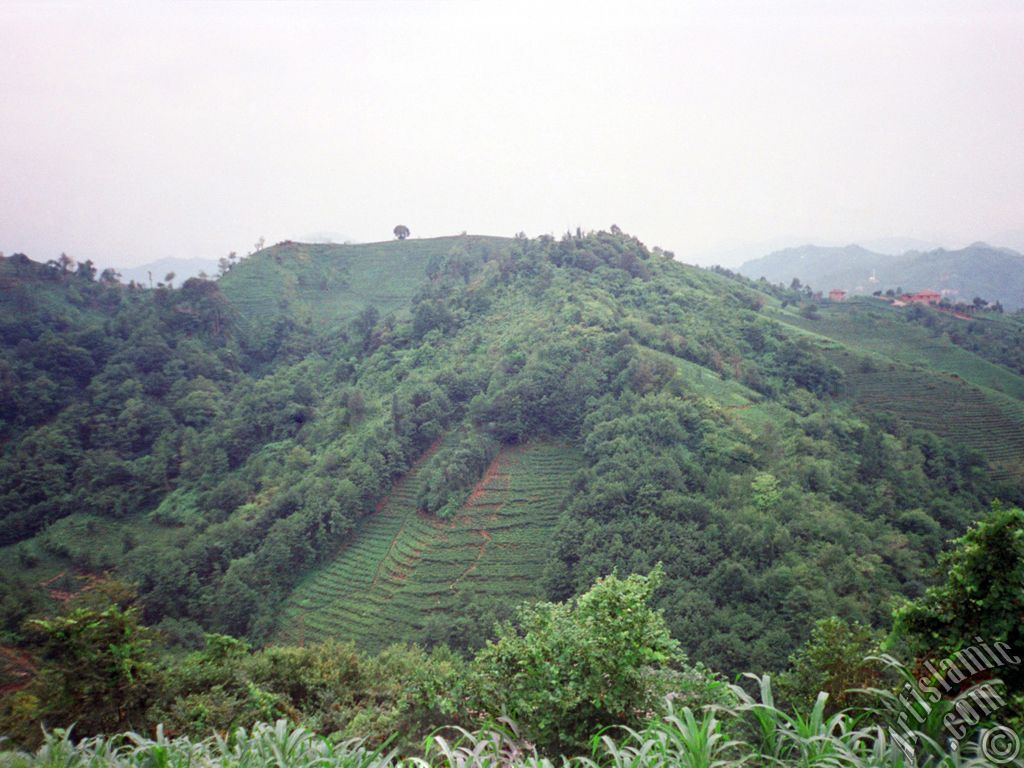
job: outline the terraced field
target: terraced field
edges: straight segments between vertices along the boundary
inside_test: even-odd
[[[348,245],[287,243],[274,246],[245,259],[217,282],[243,319],[252,320],[287,315],[299,320],[327,324],[351,318],[370,304],[382,315],[405,308],[426,279],[426,269],[431,258],[442,259],[455,248],[473,252],[497,250],[508,241],[502,238],[471,236],[459,236]]]
[[[860,353],[870,352],[882,358],[907,365],[920,366],[956,375],[975,385],[1004,394],[1018,400],[1024,400],[1024,379],[1013,372],[954,344],[944,335],[935,335],[919,324],[908,322],[904,311],[871,299],[857,299],[850,302],[830,305],[822,309],[820,319],[814,320],[788,314],[775,316],[784,322],[814,335],[834,340]]]
[[[856,401],[861,408],[891,414],[911,425],[932,431],[955,442],[977,450],[989,460],[995,477],[1010,482],[1024,482],[1024,404],[995,392],[987,392],[951,375],[897,367],[895,369],[870,372],[848,371],[846,377]]]
[[[487,595],[514,602],[538,596],[538,580],[546,559],[548,542],[573,475],[581,465],[581,455],[571,447],[546,442],[503,448],[458,514],[448,522],[417,512],[416,504],[420,480],[417,467],[397,484],[378,512],[363,522],[348,547],[301,583],[284,606],[277,641],[299,643],[328,639],[352,639],[366,649],[375,649],[422,629],[433,614],[457,615],[460,606],[475,595]]]
[[[914,427],[930,430],[941,436],[979,451],[989,462],[995,479],[1024,485],[1024,378],[952,344],[947,338],[930,334],[926,328],[907,322],[904,313],[878,301],[863,299],[825,307],[819,320],[776,314],[776,318],[813,336],[835,364],[844,370],[846,390],[861,410],[892,415]]]

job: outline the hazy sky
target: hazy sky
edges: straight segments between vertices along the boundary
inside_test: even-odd
[[[387,239],[396,223],[408,224],[414,237],[455,233],[536,234],[618,226],[686,258],[744,241],[764,241],[781,236],[837,242],[901,235],[954,245],[1024,228],[1024,2],[859,2],[523,3],[25,3],[0,2],[0,250],[46,260],[66,251],[74,258],[129,265],[169,256],[218,258],[231,250],[246,252],[261,235],[271,242],[325,231],[363,241]]]

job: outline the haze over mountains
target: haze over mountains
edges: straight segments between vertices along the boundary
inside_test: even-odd
[[[789,283],[795,278],[817,290],[841,289],[853,294],[868,294],[881,290],[902,288],[907,291],[931,289],[944,292],[951,300],[969,302],[977,296],[992,302],[998,301],[1009,310],[1024,307],[1024,256],[1008,248],[1000,248],[979,242],[958,250],[935,249],[925,252],[912,250],[897,256],[886,255],[855,244],[842,247],[808,245],[780,250],[746,262],[739,269],[740,273],[753,279],[765,278],[772,283]]]

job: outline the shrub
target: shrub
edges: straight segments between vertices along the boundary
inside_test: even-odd
[[[661,612],[648,607],[648,602],[664,576],[660,567],[647,576],[633,575],[621,580],[615,574],[598,580],[588,592],[571,602],[538,604],[521,608],[516,621],[499,626],[497,641],[488,644],[474,659],[481,708],[495,715],[506,714],[524,728],[524,734],[546,751],[554,753],[581,748],[599,728],[615,723],[638,726],[659,707],[660,673],[676,672],[681,683],[687,668],[685,656],[670,635]],[[710,677],[698,673],[687,681],[695,698],[710,698],[717,685]]]

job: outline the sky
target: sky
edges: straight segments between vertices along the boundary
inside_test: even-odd
[[[103,265],[131,266],[167,257],[212,258],[249,251],[261,236],[269,243],[318,235],[358,241],[386,240],[400,222],[417,238],[459,233],[534,235],[617,226],[688,261],[728,261],[741,251],[792,241],[838,244],[899,236],[954,247],[978,240],[1024,240],[1024,2],[950,2],[591,2],[20,3],[2,0],[0,4],[0,250],[44,261],[63,253]]]

